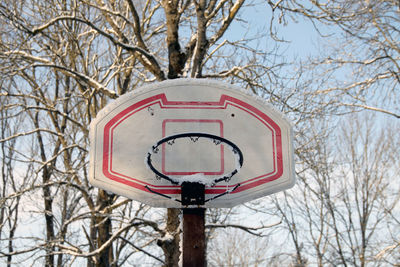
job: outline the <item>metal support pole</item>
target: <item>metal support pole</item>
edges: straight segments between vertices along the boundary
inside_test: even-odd
[[[183,246],[182,250],[183,256],[183,267],[204,267],[206,262],[205,257],[205,208],[183,208]],[[205,184],[185,182],[182,185],[182,193],[181,197],[183,206],[202,206],[205,202]]]
[[[183,267],[204,267],[206,262],[205,257],[205,208],[187,208],[183,210]]]

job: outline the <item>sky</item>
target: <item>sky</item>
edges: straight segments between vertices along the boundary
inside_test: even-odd
[[[321,38],[310,21],[300,18],[296,18],[296,21],[288,17],[285,23],[278,23],[277,18],[279,15],[278,11],[275,11],[275,21],[272,29],[277,32],[277,37],[283,40],[281,43],[282,50],[286,56],[293,58],[304,57],[318,53],[317,46],[318,42]],[[269,27],[272,14],[271,8],[263,1],[260,3],[253,6],[246,7],[242,9],[241,18],[247,21],[247,23],[235,21],[235,27],[231,27],[232,31],[227,34],[231,35],[238,39],[242,38],[243,34],[249,30],[255,33],[258,31],[270,36],[270,31]]]

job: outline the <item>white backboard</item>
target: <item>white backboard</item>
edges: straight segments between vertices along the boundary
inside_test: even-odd
[[[225,192],[234,191],[206,203],[204,207],[230,207],[292,187],[295,183],[291,125],[285,117],[264,101],[234,86],[214,81],[199,79],[178,79],[153,84],[127,94],[119,98],[105,107],[91,124],[90,133],[90,182],[98,187],[156,207],[181,207],[180,200],[181,187],[155,175],[146,162],[146,158],[154,145],[160,140],[171,135],[194,132],[209,134],[223,138],[235,144],[243,153],[243,166],[230,180],[206,186],[206,200]],[[222,143],[217,145],[206,138],[193,140],[187,139],[161,145],[159,153],[152,155],[152,163],[163,174],[174,179],[198,177],[211,180],[230,172],[238,167],[237,158],[229,147]]]

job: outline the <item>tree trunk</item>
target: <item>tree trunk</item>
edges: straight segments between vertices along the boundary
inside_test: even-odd
[[[97,240],[97,248],[99,248],[110,239],[112,230],[112,225],[111,218],[109,217],[109,213],[106,208],[112,204],[112,196],[108,195],[105,191],[100,189],[98,194],[97,205],[101,214],[96,215]],[[95,264],[96,267],[108,267],[112,263],[114,259],[113,254],[113,246],[111,245],[101,251],[99,255],[97,256],[97,260]]]
[[[167,218],[166,235],[173,237],[171,238],[165,238],[156,242],[162,249],[164,253],[165,258],[165,262],[164,267],[175,267],[179,266],[179,260],[181,252],[180,249],[180,230],[179,228],[180,224],[180,220],[179,216],[180,212],[180,209],[172,208],[167,209]]]

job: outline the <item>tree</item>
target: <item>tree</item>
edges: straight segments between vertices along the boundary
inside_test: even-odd
[[[312,59],[312,70],[317,70],[318,75],[324,83],[316,83],[321,87],[314,90],[314,94],[324,94],[330,99],[340,99],[337,105],[353,108],[359,110],[365,109],[390,115],[396,118],[400,118],[400,112],[398,108],[398,89],[400,81],[399,76],[400,71],[399,58],[400,46],[399,39],[400,35],[397,25],[399,21],[398,1],[375,0],[361,1],[339,1],[335,0],[319,1],[267,1],[275,14],[279,14],[279,21],[287,22],[292,18],[302,17],[312,22],[315,27],[324,38],[329,40],[329,44],[316,58]],[[318,80],[317,76],[313,77]]]
[[[19,215],[20,196],[15,194],[19,191],[19,183],[16,178],[16,168],[15,159],[17,158],[15,148],[15,140],[8,143],[1,143],[1,152],[0,156],[1,162],[1,178],[2,178],[0,190],[1,194],[0,217],[0,238],[8,240],[8,244],[6,245],[4,250],[7,250],[7,266],[11,266],[12,258],[12,254],[14,250],[14,238],[17,226]],[[17,132],[20,123],[17,120],[13,126],[10,122],[9,115],[6,108],[0,108],[0,123],[1,125],[0,138],[3,139]],[[6,107],[10,104],[4,98],[0,106]],[[13,198],[8,198],[9,195],[15,195]],[[27,181],[24,178],[23,181]]]
[[[390,137],[383,138],[383,133],[370,134],[372,130],[360,123],[353,130],[350,145],[349,140],[331,141],[328,134],[322,139],[308,131],[305,139],[301,138],[300,144],[307,144],[307,140],[315,139],[314,146],[301,147],[297,154],[301,163],[306,162],[308,166],[301,170],[301,190],[305,197],[311,198],[307,191],[322,195],[315,200],[319,207],[302,202],[299,212],[292,212],[289,203],[298,202],[298,194],[286,196],[288,200],[281,208],[285,215],[292,214],[306,214],[309,218],[316,216],[322,219],[308,219],[310,227],[306,231],[312,238],[316,252],[319,266],[324,264],[323,257],[326,257],[329,238],[321,238],[329,233],[331,225],[322,217],[332,214],[332,222],[336,232],[336,255],[341,258],[340,263],[354,265],[379,264],[383,257],[388,254],[391,264],[396,264],[395,253],[399,240],[390,237],[393,227],[385,234],[381,227],[376,231],[376,224],[381,225],[382,221],[389,220],[388,225],[397,225],[398,211],[398,201],[393,195],[399,190],[389,179],[384,181],[380,185],[388,190],[371,191],[371,179],[376,179],[373,185],[377,185],[378,177],[372,178],[370,173],[380,172],[382,176],[397,178],[399,174],[387,165],[389,153],[381,158],[380,145],[374,146],[380,137],[396,146],[399,138],[394,134]],[[328,43],[315,58],[307,58],[308,63],[302,62],[301,66],[312,71],[309,93],[322,99],[322,104],[330,107],[330,114],[339,115],[367,110],[389,115],[393,120],[386,118],[386,124],[371,125],[377,132],[382,126],[385,132],[396,128],[396,121],[399,117],[398,100],[399,76],[399,32],[397,28],[399,14],[398,3],[394,1],[274,1],[268,1],[275,15],[279,14],[279,21],[287,22],[292,18],[297,19],[301,17],[312,22],[315,28]],[[342,177],[357,177],[356,186],[342,189],[342,193],[347,196],[347,200],[334,198],[328,193],[338,187],[331,182],[337,179],[337,168],[348,169],[331,161],[335,151],[326,153],[328,144],[347,144],[357,152],[351,153],[353,162],[357,162],[358,174],[355,169]],[[345,124],[345,119],[339,120],[331,116],[327,124],[327,118],[323,119],[324,125],[318,132],[323,134],[326,129],[337,127],[338,122]],[[355,233],[350,228],[361,221],[361,236],[343,238],[343,229]],[[391,240],[391,244],[372,245],[370,239],[374,232]],[[290,218],[287,227],[294,237],[304,223],[295,223],[296,218]],[[357,245],[357,249],[347,253],[344,240],[353,245],[363,239],[364,244]],[[349,216],[337,215],[345,211],[340,207],[346,205]],[[379,245],[384,247],[378,257],[371,255],[379,251]],[[302,247],[297,238],[293,238],[296,247]],[[382,206],[376,204],[366,203],[373,200],[386,205]],[[377,206],[386,211],[382,214],[375,210]],[[371,117],[381,122],[383,116]],[[351,218],[356,213],[364,219]],[[365,229],[365,223],[374,225]],[[310,176],[309,169],[316,173]],[[364,137],[359,131],[366,131]],[[363,149],[358,148],[363,141]],[[365,208],[356,208],[357,204]],[[359,259],[355,259],[353,255],[358,255]],[[358,192],[364,192],[361,197]],[[381,173],[387,171],[386,176]],[[389,219],[386,213],[391,214]],[[368,188],[367,194],[364,186]]]
[[[290,234],[289,238],[294,244],[295,249],[294,258],[297,266],[305,266],[307,262],[313,260],[319,266],[332,265],[355,266],[380,266],[383,262],[376,257],[384,247],[390,247],[393,243],[392,237],[393,230],[386,227],[394,222],[390,214],[397,213],[399,187],[395,179],[399,176],[397,157],[399,152],[396,144],[398,140],[397,127],[390,129],[381,129],[377,126],[378,122],[375,116],[361,114],[352,116],[326,138],[315,140],[317,149],[309,152],[313,154],[304,158],[315,159],[303,162],[305,168],[298,174],[301,181],[299,188],[292,193],[285,193],[283,197],[276,198],[276,204]],[[334,142],[325,142],[332,137]]]
[[[2,86],[1,98],[10,103],[5,109],[12,121],[24,119],[18,132],[12,133],[1,139],[1,144],[29,142],[33,149],[25,151],[17,145],[25,161],[32,165],[33,176],[28,184],[17,192],[22,203],[29,201],[29,196],[37,197],[36,205],[31,211],[38,224],[45,226],[45,231],[26,249],[18,248],[4,256],[20,255],[33,262],[39,261],[48,266],[61,266],[85,259],[88,266],[117,266],[128,261],[137,251],[168,266],[176,265],[179,257],[179,210],[169,208],[165,220],[150,214],[146,206],[134,204],[126,199],[92,187],[88,182],[88,126],[99,110],[111,100],[145,83],[183,77],[203,77],[228,78],[245,83],[257,72],[268,73],[273,65],[256,64],[256,59],[249,59],[247,63],[241,64],[242,57],[226,60],[227,53],[249,56],[263,57],[267,52],[255,51],[246,45],[246,40],[229,41],[222,38],[244,5],[244,1],[136,1],[127,0],[105,2],[95,1],[4,1],[0,4],[1,26],[1,74],[8,87]],[[152,247],[155,243],[162,249],[164,256],[160,257],[160,251]],[[165,222],[166,226],[162,227],[160,222]]]
[[[268,239],[255,236],[238,229],[234,229],[233,231],[223,231],[217,235],[216,239],[209,242],[208,253],[208,266],[224,266],[228,267],[239,266],[265,266],[268,262],[268,255],[265,250],[269,247]]]

